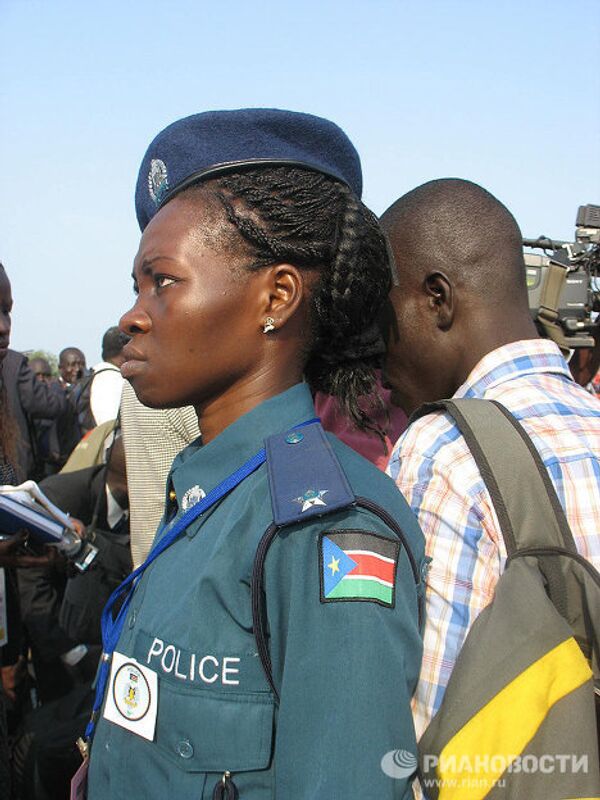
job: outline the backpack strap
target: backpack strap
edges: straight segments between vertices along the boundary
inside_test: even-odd
[[[119,372],[119,370],[114,364],[100,369],[96,371],[92,369],[86,377],[80,382],[75,385],[73,392],[73,399],[77,415],[80,428],[88,431],[96,427],[96,422],[91,411],[91,396],[93,381],[99,375],[106,372]]]
[[[512,557],[523,555],[535,555],[546,580],[548,593],[557,610],[565,619],[569,619],[569,608],[573,603],[566,579],[555,556],[560,553],[567,553],[578,558],[575,542],[564,512],[547,471],[535,446],[521,425],[505,407],[496,401],[477,399],[455,399],[426,404],[410,420],[438,410],[446,411],[455,420],[476,462],[492,500],[498,519],[508,555],[508,563]]]
[[[413,416],[410,421],[438,410],[445,411],[454,419],[476,462],[494,505],[509,556],[521,549],[537,547],[555,547],[577,553],[572,533],[550,477],[535,446],[521,425],[505,407],[496,401],[477,399],[452,399],[423,405]]]

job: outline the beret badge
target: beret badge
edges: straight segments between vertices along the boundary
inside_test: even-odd
[[[167,168],[164,162],[159,159],[152,159],[148,176],[148,187],[150,195],[155,204],[158,206],[169,187],[168,181]]]

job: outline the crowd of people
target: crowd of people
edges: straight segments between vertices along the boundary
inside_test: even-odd
[[[403,195],[378,219],[363,203],[360,157],[344,133],[328,120],[294,112],[247,109],[199,114],[175,122],[155,137],[142,161],[136,189],[136,212],[142,235],[134,266],[135,304],[102,338],[102,361],[88,369],[83,351],[71,345],[60,351],[56,376],[47,360],[9,349],[12,297],[8,272],[0,268],[0,484],[11,486],[33,479],[51,501],[71,516],[81,542],[69,558],[20,534],[0,538],[0,797],[9,800],[59,800],[63,798],[195,798],[283,800],[434,797],[466,772],[480,782],[478,798],[593,797],[600,789],[593,682],[598,687],[600,529],[600,406],[595,389],[600,348],[569,366],[556,343],[540,336],[529,309],[520,228],[507,208],[480,185],[453,177],[431,181]],[[535,572],[534,547],[513,559],[518,526],[526,527],[528,497],[516,498],[520,479],[515,451],[511,493],[524,512],[513,516],[494,463],[482,461],[483,443],[443,401],[488,401],[513,420],[534,456],[565,539],[560,555],[593,576],[586,594],[564,589],[556,636],[548,645],[527,606],[509,612],[505,626],[522,632],[514,651],[491,636],[477,668],[468,669],[485,624],[497,623],[504,579],[519,561]],[[511,771],[514,759],[570,752],[586,770]],[[567,580],[546,555],[539,569],[550,600]],[[440,766],[441,753],[478,760],[475,772]],[[501,769],[482,762],[484,754],[505,758]],[[465,783],[452,797],[474,797]]]

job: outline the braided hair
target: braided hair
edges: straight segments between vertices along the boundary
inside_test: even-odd
[[[299,268],[319,270],[320,278],[312,295],[310,307],[311,334],[307,347],[305,377],[313,392],[321,391],[336,398],[346,414],[359,429],[375,431],[381,438],[382,432],[369,417],[374,408],[384,408],[376,388],[374,370],[379,366],[384,347],[377,321],[390,289],[391,276],[385,240],[374,214],[362,204],[345,184],[313,170],[287,166],[247,168],[191,187],[186,193],[208,193],[220,201],[230,222],[244,241],[253,270],[279,261],[291,263]]]

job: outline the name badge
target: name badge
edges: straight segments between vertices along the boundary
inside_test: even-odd
[[[123,655],[115,651],[113,654],[106,702],[103,714],[104,718],[150,741],[154,739],[157,711],[158,681],[156,672],[141,664],[131,657]]]

